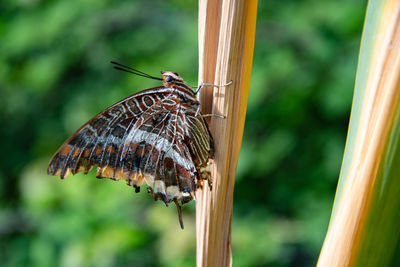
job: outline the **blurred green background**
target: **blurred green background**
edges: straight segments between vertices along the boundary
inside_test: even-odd
[[[0,5],[0,192],[0,264],[6,266],[195,266],[195,202],[184,206],[185,231],[180,230],[175,207],[165,208],[162,202],[154,202],[144,189],[139,195],[123,182],[95,179],[94,170],[87,176],[79,174],[62,181],[46,174],[47,164],[53,153],[80,125],[111,104],[139,90],[160,85],[157,81],[142,78],[113,70],[108,61],[115,60],[156,76],[160,70],[171,70],[179,73],[189,84],[197,85],[197,2],[184,0],[164,1],[46,0],[5,0]],[[358,52],[366,4],[366,0],[306,0],[302,1],[260,0],[259,5],[253,70],[243,144],[238,167],[235,191],[233,225],[233,266],[315,266],[328,224],[343,152],[351,104]]]

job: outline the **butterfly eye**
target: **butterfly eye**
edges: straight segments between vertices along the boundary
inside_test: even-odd
[[[165,80],[167,83],[171,83],[173,81],[173,77],[169,75],[165,78]]]

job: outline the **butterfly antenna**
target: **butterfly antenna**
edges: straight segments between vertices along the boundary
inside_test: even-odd
[[[126,69],[132,70],[133,71],[147,76],[151,76],[150,75],[138,70],[134,69],[130,67],[119,63],[114,61],[111,61],[111,64],[114,64]]]
[[[113,61],[111,61],[111,64],[118,65],[113,67],[118,70],[123,71],[136,75],[152,79],[159,80],[164,80],[161,78],[152,76],[143,72],[132,68],[121,64]]]

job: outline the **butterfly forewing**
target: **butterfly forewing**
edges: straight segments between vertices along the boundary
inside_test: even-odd
[[[187,202],[194,198],[194,193],[201,184],[202,180],[211,178],[207,167],[209,158],[213,155],[213,142],[206,123],[199,110],[200,103],[195,99],[194,93],[189,91],[187,85],[167,84],[164,76],[164,86],[145,90],[120,101],[97,115],[75,132],[58,150],[49,163],[48,173],[52,175],[58,175],[62,178],[67,177],[69,173],[83,172],[88,173],[94,166],[98,166],[96,176],[110,178],[115,180],[124,179],[138,190],[141,185],[147,184],[155,200],[160,199],[166,203],[180,200],[182,204]]]

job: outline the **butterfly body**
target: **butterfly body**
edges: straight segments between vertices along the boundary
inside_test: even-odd
[[[93,167],[97,165],[97,178],[123,179],[138,192],[141,185],[147,184],[150,192],[155,200],[161,199],[166,205],[172,201],[177,204],[179,213],[178,199],[183,204],[193,199],[195,191],[201,186],[203,180],[207,180],[211,183],[208,162],[213,156],[213,141],[206,122],[199,110],[200,104],[191,88],[174,72],[163,72],[163,86],[145,90],[132,95],[116,103],[100,113],[86,123],[71,136],[58,150],[49,163],[48,173],[63,178],[67,177],[70,172],[74,174],[78,172],[88,173]]]

